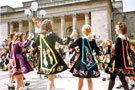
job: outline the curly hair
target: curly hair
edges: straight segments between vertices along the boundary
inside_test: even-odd
[[[118,22],[117,24],[119,27],[123,35],[127,34],[128,31],[127,27],[126,22]]]

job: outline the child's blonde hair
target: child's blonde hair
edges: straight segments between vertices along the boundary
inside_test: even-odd
[[[91,26],[87,24],[85,24],[84,26],[83,24],[82,31],[86,36],[87,36],[89,41],[91,41],[91,36],[90,38],[91,30]]]

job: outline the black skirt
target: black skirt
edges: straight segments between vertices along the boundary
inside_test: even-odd
[[[115,66],[116,61],[115,60],[115,55],[113,55],[111,59],[109,64],[108,65],[108,66],[105,71],[106,73],[111,74],[122,76],[134,76],[135,74],[134,70],[132,69],[119,68]]]
[[[99,73],[98,68],[96,64],[89,70],[87,70],[86,66],[80,61],[82,60],[77,60],[75,64],[73,66],[70,71],[73,75],[73,76],[81,78],[95,78],[100,76],[100,71]]]

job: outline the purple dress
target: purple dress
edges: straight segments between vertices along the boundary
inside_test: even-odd
[[[22,48],[25,48],[31,44],[29,43],[31,43],[28,39],[27,42],[24,46],[22,42],[18,42],[12,46],[10,53],[10,57],[9,68],[9,74],[10,76],[17,75],[25,73],[27,73],[33,70],[32,68],[26,59],[26,57],[25,59],[22,52]]]

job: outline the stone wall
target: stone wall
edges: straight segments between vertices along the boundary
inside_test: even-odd
[[[113,15],[114,19],[113,17],[113,22],[114,26],[113,24],[114,29],[115,29],[115,25],[118,23],[116,22],[125,21],[127,23],[128,31],[129,36],[131,34],[129,33],[134,33],[135,31],[135,25],[134,27],[135,23],[135,12],[123,12],[122,4],[121,0],[120,2],[117,2],[113,3]],[[113,29],[112,31],[114,38],[113,36],[113,40],[115,40],[117,36],[115,33],[115,30],[114,31]]]
[[[0,46],[2,44],[1,40],[2,42],[5,38],[6,40],[8,36],[8,30],[9,26],[8,28],[8,23],[1,23],[0,26]]]
[[[129,35],[131,33],[135,33],[135,12],[127,12],[129,13],[125,13],[125,21],[127,22],[128,30]]]
[[[13,12],[14,10],[12,7],[8,6],[2,6],[0,10],[0,14],[1,13]]]
[[[61,23],[60,22],[58,23],[54,23],[54,29],[55,31],[54,32],[60,36],[61,36]],[[81,35],[81,29],[82,27],[85,23],[85,21],[83,20],[78,20],[77,23],[76,28]],[[70,22],[65,22],[64,31],[64,38],[66,34],[66,29],[71,26],[72,26],[72,21],[68,21]]]
[[[92,28],[92,32],[97,33],[101,34],[100,35],[100,39],[98,40],[107,40],[112,38],[110,37],[111,35],[110,31],[109,31],[111,27],[109,27],[108,13],[107,10],[101,10],[99,11],[91,12],[91,18],[92,16],[91,21],[92,19],[91,24]]]

